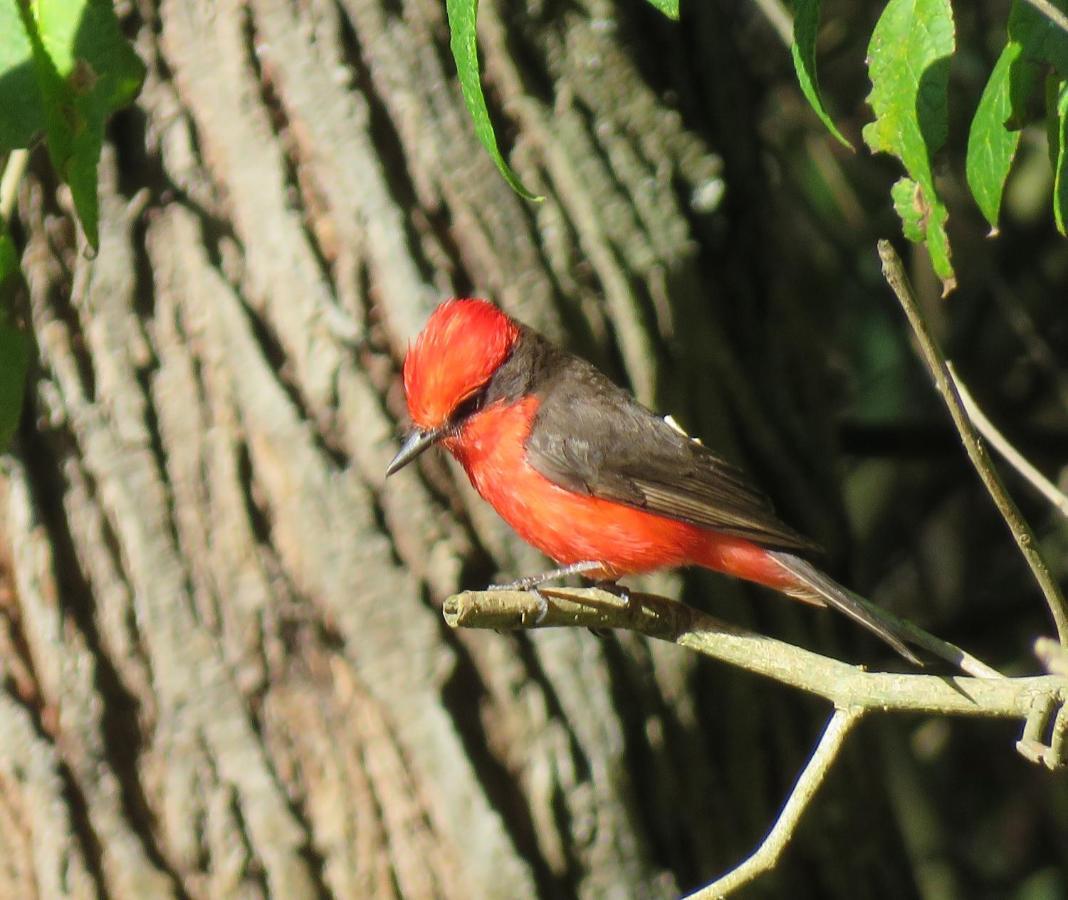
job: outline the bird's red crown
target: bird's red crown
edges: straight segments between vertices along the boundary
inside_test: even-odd
[[[439,305],[409,349],[404,363],[403,378],[409,412],[415,425],[420,428],[436,428],[445,424],[455,409],[484,385],[510,353],[519,335],[519,326],[493,304],[481,299],[452,299]]]

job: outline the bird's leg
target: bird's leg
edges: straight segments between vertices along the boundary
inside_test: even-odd
[[[532,590],[548,582],[576,574],[582,575],[604,569],[603,563],[596,561],[588,560],[574,563],[567,566],[546,572],[521,578],[507,584],[490,586],[488,590]]]
[[[594,586],[618,597],[624,601],[629,612],[633,612],[635,608],[635,601],[631,594],[630,589],[614,580],[599,580],[594,583]]]
[[[590,573],[603,569],[602,564],[596,561],[581,561],[550,571],[518,579],[508,584],[500,585],[490,585],[488,590],[519,590],[532,592],[538,598],[538,611],[535,615],[532,624],[536,625],[540,624],[548,613],[548,602],[538,589],[542,584],[572,575]]]

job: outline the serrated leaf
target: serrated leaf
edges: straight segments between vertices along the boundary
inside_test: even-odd
[[[649,3],[670,19],[674,20],[678,20],[679,16],[679,0],[648,0]]]
[[[0,154],[29,145],[35,135],[44,130],[41,101],[33,58],[33,49],[19,5],[18,0],[0,0]]]
[[[50,157],[61,177],[69,184],[78,214],[90,245],[98,246],[97,167],[106,119],[136,96],[144,76],[144,67],[122,34],[110,0],[35,0],[30,7],[36,32],[30,34],[40,91],[44,101],[44,118]]]
[[[799,84],[806,99],[821,121],[834,137],[847,148],[854,150],[853,146],[841,133],[826,109],[818,86],[816,60],[816,41],[819,23],[821,0],[796,0],[794,5],[795,13],[791,53]]]
[[[904,176],[891,187],[891,198],[895,209],[902,221],[903,233],[908,240],[919,243],[923,241],[926,228],[926,216],[929,211],[922,203],[922,193],[915,181]]]
[[[930,240],[933,233],[943,233],[948,215],[944,205],[932,206],[921,186],[911,179],[906,177],[896,182],[890,191],[895,210],[901,218],[905,237],[915,243],[925,243],[936,273],[949,271],[949,276],[941,276],[943,283],[943,297],[953,291],[957,284],[948,255],[942,256],[938,254],[948,254],[948,244]]]
[[[1012,90],[1011,71],[1022,51],[1020,44],[1010,41],[1003,50],[987,82],[970,127],[966,158],[966,177],[972,193],[981,211],[993,230],[997,229],[1004,187],[1020,141],[1020,129],[1009,126],[1012,115]]]
[[[10,239],[0,225],[0,452],[5,451],[18,425],[21,413],[25,381],[30,359],[30,340],[24,329],[20,327],[14,312],[16,297],[22,283],[15,251]]]
[[[955,279],[945,224],[949,215],[935,188],[931,158],[944,144],[947,133],[947,93],[950,58],[955,48],[953,17],[948,0],[890,0],[878,21],[868,48],[869,69],[872,91],[868,99],[877,117],[863,129],[863,138],[873,152],[888,152],[901,160],[915,187],[907,189],[912,198],[904,204],[905,188],[897,183],[894,207],[918,211],[905,224],[926,243],[934,268],[943,283],[943,296],[955,287]]]
[[[525,187],[500,152],[481,85],[477,48],[476,24],[478,0],[446,0],[446,9],[450,32],[450,47],[456,64],[461,90],[478,138],[495,163],[498,169],[509,184],[524,199],[539,201],[543,198],[534,194]]]
[[[1055,107],[1051,111],[1052,124],[1051,129],[1051,154],[1053,158],[1054,177],[1053,200],[1054,216],[1057,229],[1063,235],[1068,236],[1068,165],[1068,81],[1060,80],[1057,86]]]

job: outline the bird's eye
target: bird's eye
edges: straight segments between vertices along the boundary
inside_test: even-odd
[[[449,418],[450,426],[455,427],[459,426],[463,421],[480,410],[484,404],[487,394],[487,388],[484,386],[474,392],[465,399],[454,409]]]

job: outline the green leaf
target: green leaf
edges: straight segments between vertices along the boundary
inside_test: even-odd
[[[27,147],[36,135],[44,129],[41,101],[33,58],[33,49],[17,0],[0,0],[0,154],[22,147]]]
[[[791,53],[799,84],[804,95],[812,108],[828,130],[841,144],[852,150],[853,146],[841,133],[825,108],[819,88],[817,78],[815,49],[819,23],[821,0],[795,0],[794,41],[791,47]]]
[[[1024,0],[1014,0],[1009,19],[1008,32],[1010,41],[1020,44],[1023,49],[1023,58],[1031,61],[1045,63],[1054,67],[1062,78],[1068,78],[1068,35],[1056,24]],[[1065,0],[1051,0],[1053,6],[1064,12],[1068,6]]]
[[[1056,227],[1062,235],[1068,236],[1068,163],[1068,81],[1060,80],[1056,87],[1055,104],[1050,110],[1051,124],[1051,139],[1050,146],[1054,172],[1053,204]]]
[[[539,201],[543,198],[534,194],[525,187],[505,160],[499,149],[481,85],[477,52],[476,23],[478,0],[446,0],[446,9],[451,38],[450,45],[456,65],[462,93],[473,122],[476,134],[503,176],[516,193],[528,200]]]
[[[1020,141],[1020,129],[1009,124],[1012,117],[1012,69],[1022,51],[1021,45],[1010,41],[1003,50],[986,85],[970,127],[966,158],[966,177],[972,193],[981,211],[996,234],[1004,187]]]
[[[919,243],[923,241],[925,232],[925,224],[924,219],[926,210],[922,203],[923,194],[916,182],[904,176],[891,187],[891,197],[895,210],[903,222],[903,233],[908,240]]]
[[[30,7],[36,31],[30,34],[39,88],[44,101],[44,117],[50,158],[62,178],[70,185],[74,202],[89,242],[95,248],[98,242],[97,167],[106,120],[115,110],[129,103],[137,94],[144,76],[144,67],[122,34],[110,0],[34,0]]]
[[[679,17],[679,0],[648,0],[649,3],[670,19],[678,21]]]
[[[894,190],[895,208],[902,214],[908,236],[925,241],[934,267],[943,283],[943,296],[955,288],[956,282],[945,225],[949,214],[935,187],[931,158],[944,144],[947,134],[947,94],[950,58],[955,48],[953,17],[948,0],[889,0],[876,26],[868,50],[871,91],[868,101],[875,113],[875,121],[865,126],[862,136],[873,152],[887,152],[901,159],[911,182],[907,188],[899,181]]]
[[[24,329],[19,326],[14,312],[16,299],[22,283],[15,251],[10,239],[0,225],[0,452],[5,451],[17,427],[21,413],[25,382],[30,360],[30,340]]]
[[[1018,128],[1041,117],[1043,109],[1039,103],[1039,92],[1046,69],[1051,66],[1064,78],[1068,78],[1068,37],[1055,24],[1024,0],[1014,0],[1008,23],[1008,45],[1019,48],[1010,67],[1011,127]],[[1064,11],[1068,3],[1064,0],[1053,0],[1055,6]]]

